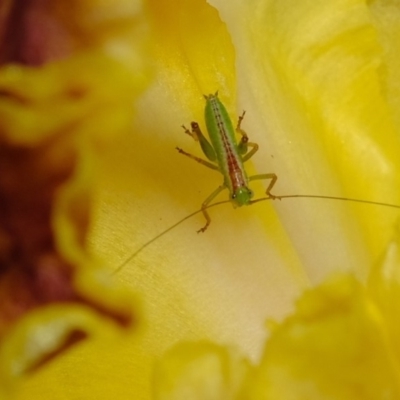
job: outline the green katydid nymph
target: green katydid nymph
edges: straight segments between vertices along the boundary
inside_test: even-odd
[[[209,195],[203,203],[201,209],[207,223],[197,232],[204,232],[208,227],[211,221],[210,217],[207,211],[208,206],[220,192],[227,188],[229,192],[230,199],[235,207],[252,204],[253,193],[249,186],[249,181],[265,179],[271,180],[266,190],[267,197],[271,199],[280,198],[270,193],[277,179],[276,174],[272,173],[255,175],[248,177],[244,165],[258,150],[258,145],[249,141],[247,134],[241,127],[245,112],[239,117],[235,132],[232,122],[226,109],[218,97],[218,92],[205,96],[206,101],[205,112],[205,121],[210,141],[204,136],[197,122],[191,122],[191,131],[182,125],[184,131],[194,139],[199,142],[202,150],[208,161],[186,152],[180,148],[176,147],[180,153],[212,169],[217,170],[223,175],[223,183],[214,191]],[[237,141],[235,133],[241,134],[240,142]]]
[[[208,227],[211,221],[207,209],[230,202],[236,207],[253,204],[267,200],[294,198],[303,198],[345,201],[400,209],[400,205],[361,199],[325,195],[301,194],[272,195],[271,191],[277,179],[277,175],[273,173],[259,174],[248,177],[243,164],[258,151],[258,145],[249,141],[246,133],[241,127],[245,112],[240,116],[235,130],[225,107],[218,97],[218,93],[204,96],[206,100],[205,113],[205,120],[210,142],[204,136],[197,122],[191,122],[191,131],[182,125],[184,131],[194,139],[199,142],[203,152],[208,160],[203,159],[186,152],[180,148],[176,147],[180,153],[212,169],[220,172],[223,176],[223,183],[205,199],[200,209],[186,216],[161,232],[141,246],[121,263],[113,273],[115,274],[119,271],[147,247],[182,223],[200,212],[205,216],[206,224],[197,232],[204,232]],[[249,181],[265,179],[270,180],[266,190],[266,196],[252,201],[253,193],[249,187]],[[226,189],[229,191],[230,199],[226,201],[212,202],[220,192]],[[241,136],[240,141],[236,141],[236,132]]]

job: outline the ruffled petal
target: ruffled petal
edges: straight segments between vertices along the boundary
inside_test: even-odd
[[[2,15],[7,22],[3,34],[3,65],[0,69],[0,143],[1,159],[0,192],[1,200],[0,223],[1,276],[0,285],[0,334],[2,345],[0,367],[6,382],[36,369],[71,345],[93,333],[101,327],[100,316],[124,327],[137,327],[139,316],[137,301],[126,291],[111,281],[109,274],[99,268],[89,256],[87,239],[92,217],[91,203],[95,192],[94,180],[99,154],[105,150],[110,140],[129,129],[132,116],[133,101],[145,85],[144,65],[138,56],[132,56],[138,51],[131,37],[127,44],[123,36],[136,30],[128,27],[140,9],[126,4],[117,12],[110,5],[101,10],[100,4],[71,4],[67,7],[63,2],[29,2],[25,3],[9,2],[8,13]],[[70,6],[70,17],[79,15],[84,8],[87,18],[75,18],[74,28],[97,40],[89,46],[82,40],[68,51],[53,57],[53,40],[59,44],[59,36],[49,38],[51,44],[40,39],[54,30],[48,27],[56,27],[68,41],[73,39],[72,26],[67,28],[61,12]],[[16,20],[21,22],[21,34],[12,41],[7,40]],[[95,36],[95,32],[101,24],[109,34],[107,38]],[[119,17],[123,19],[122,33],[113,28]]]
[[[260,367],[251,388],[252,399],[276,398],[289,399],[295,394],[297,399],[316,398],[349,399],[374,399],[386,397],[397,398],[400,394],[398,362],[393,357],[392,348],[388,344],[383,319],[376,306],[369,297],[364,287],[352,277],[346,276],[332,279],[319,287],[305,294],[298,303],[296,313],[275,329],[267,344]]]
[[[214,399],[233,399],[242,394],[243,386],[251,370],[250,364],[234,350],[206,342],[198,343],[181,343],[169,351],[156,366],[154,380],[154,398],[158,400],[172,400],[197,399],[201,400]]]

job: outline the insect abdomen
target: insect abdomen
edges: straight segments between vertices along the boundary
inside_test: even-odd
[[[234,128],[227,112],[225,108],[216,95],[210,95],[206,97],[205,118],[208,132],[213,146],[216,150],[219,166],[224,176],[225,183],[229,188],[232,193],[239,187],[247,186],[247,176],[244,169],[241,157],[238,152]]]

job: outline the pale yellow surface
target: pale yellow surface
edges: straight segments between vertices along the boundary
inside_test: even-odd
[[[154,379],[154,398],[162,400],[183,400],[188,398],[208,400],[225,399],[265,400],[270,399],[336,399],[345,400],[368,399],[398,399],[400,394],[400,384],[398,320],[399,273],[399,241],[397,236],[389,245],[383,258],[370,275],[368,289],[350,275],[338,274],[312,290],[306,290],[297,302],[295,312],[281,323],[269,324],[272,332],[266,343],[261,360],[252,365],[243,357],[228,347],[204,342],[182,343],[168,351],[156,365]]]

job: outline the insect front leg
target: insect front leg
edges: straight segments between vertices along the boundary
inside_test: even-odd
[[[266,190],[266,195],[270,198],[274,200],[275,199],[280,199],[280,197],[278,196],[276,196],[270,193],[271,190],[275,184],[277,180],[277,175],[273,173],[268,173],[270,174],[264,174],[256,175],[249,177],[250,182],[251,181],[254,180],[259,180],[270,179],[270,181],[269,185]]]
[[[211,219],[207,211],[207,207],[210,203],[222,190],[226,189],[226,185],[221,185],[213,192],[210,195],[203,203],[201,209],[204,216],[206,220],[206,222],[205,226],[198,230],[197,233],[203,232],[207,229],[211,222]]]

